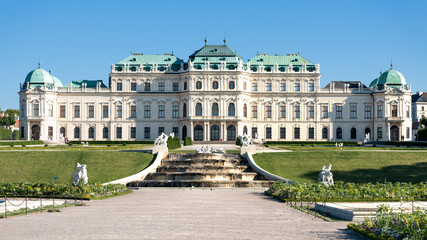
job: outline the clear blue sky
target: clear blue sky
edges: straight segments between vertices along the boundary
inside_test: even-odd
[[[101,79],[107,84],[111,63],[117,62],[128,56],[131,51],[152,54],[174,53],[187,61],[189,55],[204,45],[203,40],[206,33],[210,44],[221,44],[225,34],[228,41],[227,45],[241,55],[245,61],[258,53],[277,54],[298,53],[314,63],[320,63],[322,76],[321,81],[322,87],[332,80],[361,81],[366,85],[379,75],[380,70],[388,70],[392,58],[394,68],[404,75],[413,92],[427,89],[425,70],[425,57],[427,53],[427,1],[238,1],[73,1],[3,1],[0,7],[0,67],[1,73],[0,108],[18,108],[19,83],[24,82],[27,73],[36,68],[39,60],[45,70],[49,70],[65,84],[72,80]]]

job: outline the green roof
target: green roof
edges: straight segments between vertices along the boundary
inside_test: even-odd
[[[172,54],[154,55],[148,55],[135,53],[117,63],[118,65],[123,64],[140,65],[140,64],[144,65],[148,64],[149,65],[155,64],[162,65],[180,65],[183,61]]]
[[[382,86],[387,85],[391,87],[393,86],[397,86],[406,85],[406,81],[404,77],[400,72],[393,69],[392,65],[391,64],[390,70],[386,71],[380,75],[378,82],[378,85]]]
[[[374,79],[369,85],[369,88],[371,88],[375,87],[378,83],[378,78]]]
[[[78,81],[72,81],[68,83],[65,87],[78,88],[82,88],[83,83],[87,83],[86,88],[96,88],[97,83],[100,82],[101,82],[101,88],[107,88],[107,86],[101,81],[103,80],[82,80]]]
[[[223,45],[206,45],[200,49],[195,51],[191,56],[190,54],[190,58],[199,57],[237,57],[241,58],[237,53],[232,50],[226,45],[225,44]]]
[[[51,74],[51,73],[46,71],[40,67],[39,63],[39,67],[36,69],[27,74],[25,81],[25,83],[29,84],[30,86],[39,87],[46,85],[50,87],[57,86],[57,87],[61,87],[63,86],[60,80],[52,75]]]
[[[284,56],[285,55],[273,55],[273,56],[265,54],[258,54],[258,55],[248,61],[248,62],[251,66],[256,65],[261,65],[261,64],[265,66],[268,65],[272,65],[276,64],[281,65],[289,65],[291,64],[295,66],[296,65],[303,65],[301,64],[310,65],[314,65],[314,64],[298,54],[288,54]]]

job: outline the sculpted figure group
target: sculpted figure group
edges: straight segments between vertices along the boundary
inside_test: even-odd
[[[82,183],[86,184],[88,183],[88,179],[86,165],[81,164],[77,163],[76,170],[74,170],[72,174],[73,178],[73,184],[76,185],[80,182],[78,181],[82,181]]]
[[[324,165],[323,164],[322,170],[319,174],[319,176],[318,181],[326,185],[326,186],[330,186],[334,185],[333,176],[331,169],[332,165],[331,164],[327,167]]]

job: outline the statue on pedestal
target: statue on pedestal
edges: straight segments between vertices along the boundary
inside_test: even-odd
[[[73,178],[73,184],[76,185],[81,181],[83,182],[81,183],[87,184],[88,182],[87,172],[86,165],[82,165],[78,163],[77,162],[76,170],[74,170],[72,174]]]

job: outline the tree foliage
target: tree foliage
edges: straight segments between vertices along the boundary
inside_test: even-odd
[[[0,113],[4,116],[0,118],[0,125],[2,126],[6,126],[8,127],[15,124],[16,118],[16,116],[19,116],[19,110],[13,109],[8,109],[5,111],[1,111],[1,109],[0,108]]]

